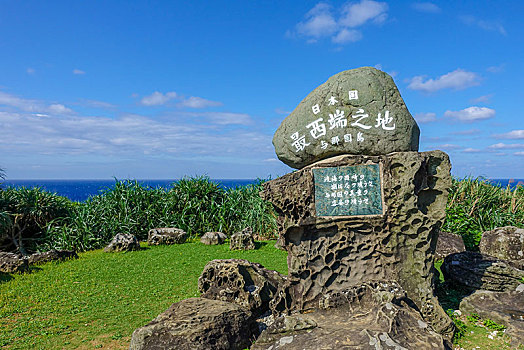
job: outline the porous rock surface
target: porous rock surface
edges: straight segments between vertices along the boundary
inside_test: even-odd
[[[409,305],[410,301],[403,290],[396,282],[384,281],[367,283],[336,292],[328,292],[320,299],[315,311],[306,314],[286,316],[281,316],[262,333],[251,348],[252,350],[301,349],[323,349],[327,350],[350,349],[370,350],[383,349],[391,349],[404,350],[408,349],[427,350],[446,349],[446,343],[442,336],[436,333],[427,323],[423,321],[419,313]]]
[[[455,253],[463,252],[466,250],[464,242],[461,236],[457,234],[446,232],[440,231],[438,235],[437,244],[435,254],[435,259],[439,260],[444,258],[449,255]]]
[[[461,286],[472,289],[479,289],[502,292],[507,291],[514,291],[519,286],[524,275],[524,271],[516,268],[512,266],[506,261],[480,253],[467,251],[465,252],[452,254],[446,257],[440,269],[444,275],[446,281]]]
[[[435,273],[433,262],[438,232],[445,217],[448,189],[451,185],[450,164],[448,156],[441,151],[421,152],[401,152],[377,156],[339,156],[324,160],[302,169],[265,183],[262,197],[272,203],[278,215],[277,222],[280,236],[288,253],[288,279],[279,289],[277,296],[272,302],[274,312],[290,313],[299,310],[314,309],[325,293],[346,289],[358,283],[388,280],[397,281],[420,311],[423,317],[437,332],[450,336],[454,329],[452,322],[441,307],[433,293]],[[363,164],[379,164],[383,172],[382,181],[384,215],[360,217],[317,217],[315,211],[313,167],[330,167]]]
[[[140,246],[139,242],[135,236],[131,234],[127,233],[117,233],[109,244],[109,245],[104,248],[104,252],[114,252],[129,251],[140,250]]]
[[[481,253],[499,258],[508,261],[511,265],[524,270],[524,229],[511,226],[505,226],[507,227],[502,227],[489,231],[483,233],[482,236],[479,247]]]
[[[227,238],[227,237],[224,233],[220,232],[206,232],[200,239],[201,243],[208,245],[216,245],[223,244]]]
[[[148,235],[148,241],[147,241],[149,245],[160,245],[181,244],[185,242],[189,236],[186,232],[181,229],[177,228],[156,228],[149,230]]]
[[[460,311],[467,315],[474,313],[478,314],[483,319],[489,319],[507,327],[506,332],[511,338],[511,345],[515,347],[524,345],[524,291],[498,292],[479,290],[468,296],[463,299],[460,304]]]
[[[23,272],[29,269],[28,261],[20,255],[14,253],[6,252],[0,252],[0,272],[7,273],[12,273]]]
[[[285,281],[285,277],[278,272],[266,269],[260,264],[241,259],[225,259],[223,260],[214,260],[207,263],[198,281],[198,287],[202,297],[231,302],[241,306],[251,311],[255,317],[261,315],[269,310],[269,303],[274,297],[279,285]]]
[[[252,229],[251,227],[248,227],[243,230],[239,232],[233,234],[230,238],[230,250],[253,250],[256,248]]]
[[[31,255],[26,258],[29,264],[42,264],[51,261],[73,259],[77,259],[78,257],[77,253],[72,250],[53,250],[48,251],[39,253],[35,253]]]
[[[278,158],[286,164],[298,169],[322,159],[341,154],[383,155],[393,152],[418,151],[420,130],[409,112],[393,80],[388,74],[371,67],[363,67],[341,72],[331,77],[324,83],[311,92],[281,124],[274,135],[273,143]],[[343,125],[333,126],[329,121],[331,115],[339,115],[344,112]],[[317,124],[324,124],[325,132],[315,132],[312,126],[307,126],[321,118],[323,119]],[[300,150],[293,144],[304,135],[304,149]],[[383,125],[378,118],[386,118],[386,110],[391,121]],[[358,99],[350,99],[349,91],[358,91]],[[331,140],[338,136],[339,142],[334,144]],[[317,104],[320,110],[315,114],[313,110]],[[363,137],[363,141],[359,140],[358,133]]]
[[[196,350],[241,350],[250,346],[253,335],[253,321],[249,311],[235,304],[222,301],[203,298],[189,298],[173,304],[147,325],[134,331],[129,350],[163,349]]]

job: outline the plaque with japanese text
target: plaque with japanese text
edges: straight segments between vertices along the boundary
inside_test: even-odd
[[[350,216],[373,215],[383,215],[383,204],[381,185],[380,168],[378,164],[347,166],[323,168],[314,168],[313,171],[315,187],[315,200],[316,216]]]

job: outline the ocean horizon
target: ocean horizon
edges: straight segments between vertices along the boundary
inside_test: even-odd
[[[5,180],[0,184],[0,188],[4,188],[13,187],[17,188],[22,187],[39,187],[47,191],[69,198],[70,200],[79,202],[87,200],[90,196],[94,196],[100,194],[104,191],[114,187],[115,181],[122,181],[127,179],[52,179],[18,179],[16,180]],[[256,183],[260,179],[210,179],[225,189],[231,189]],[[164,188],[168,188],[181,179],[136,179],[142,185],[154,188],[160,187]],[[524,179],[485,179],[489,181],[494,185],[501,187],[507,187],[514,188],[519,184],[524,186]],[[128,180],[135,181],[135,179]]]

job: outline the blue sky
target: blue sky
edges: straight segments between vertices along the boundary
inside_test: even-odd
[[[420,151],[440,149],[451,155],[453,176],[483,176],[493,178],[524,178],[524,124],[521,104],[524,99],[524,27],[520,18],[524,10],[524,1],[454,1],[432,2],[394,1],[132,1],[0,1],[0,163],[9,179],[172,178],[205,174],[213,178],[273,178],[292,171],[277,159],[271,141],[277,126],[310,92],[339,71],[372,65],[392,75],[409,109],[421,128]]]

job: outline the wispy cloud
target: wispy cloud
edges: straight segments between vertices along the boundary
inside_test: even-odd
[[[503,35],[508,35],[505,29],[501,23],[497,21],[480,19],[474,16],[470,15],[469,15],[459,17],[466,24],[471,26],[475,26],[487,31],[495,31]]]
[[[490,72],[491,73],[499,73],[504,71],[505,69],[505,64],[501,64],[497,66],[491,66],[487,68],[486,67],[486,71]]]
[[[357,3],[346,3],[342,7],[335,9],[329,4],[321,2],[317,4],[304,16],[304,20],[298,23],[292,31],[288,31],[288,36],[305,38],[309,44],[316,42],[321,38],[330,37],[332,42],[336,44],[344,44],[361,40],[363,36],[362,32],[357,28],[367,23],[380,24],[384,22],[387,18],[388,5],[384,2],[373,1],[369,0],[362,0]]]
[[[524,144],[512,144],[498,143],[496,144],[491,145],[487,148],[492,149],[498,149],[496,150],[503,149],[515,149],[524,148]]]
[[[467,148],[462,150],[463,153],[481,153],[482,151],[482,150],[474,148]]]
[[[454,144],[441,144],[443,145],[439,145],[438,148],[446,150],[457,150],[462,148],[462,146]]]
[[[492,109],[485,107],[481,107],[474,106],[458,111],[451,111],[449,110],[444,113],[444,116],[455,119],[462,122],[473,122],[481,120],[489,119],[494,117],[496,113],[494,109]]]
[[[453,132],[450,134],[457,135],[475,135],[480,133],[482,131],[478,129],[470,129],[466,130]]]
[[[495,138],[504,139],[524,139],[524,130],[513,130],[509,132],[501,134],[495,134],[494,136]]]
[[[140,103],[145,106],[156,106],[163,105],[169,101],[174,99],[178,96],[176,92],[168,92],[164,94],[160,92],[156,91],[151,94],[152,95],[144,96],[140,101]]]
[[[28,112],[39,113],[43,114],[47,113],[58,114],[71,114],[75,112],[69,108],[68,108],[62,104],[47,104],[41,101],[30,99],[26,99],[22,98],[9,94],[0,91],[0,106],[6,106],[13,107],[20,110]]]
[[[427,13],[435,13],[433,14],[441,13],[442,11],[439,6],[433,3],[429,2],[418,2],[412,4],[412,8],[416,10],[417,11]]]
[[[515,152],[514,155],[520,156],[524,156],[524,151],[518,151],[520,152]]]
[[[73,72],[73,74],[78,75],[82,75],[86,74],[86,72],[82,70],[78,69],[74,69]]]
[[[448,89],[461,90],[472,86],[479,85],[480,76],[473,72],[469,72],[459,68],[453,71],[443,75],[435,79],[427,79],[426,76],[416,76],[410,79],[408,87],[409,89],[431,93],[444,89]]]
[[[37,71],[33,68],[30,67],[26,69],[26,73],[30,75],[36,74],[34,73]]]
[[[488,103],[490,102],[492,97],[493,97],[493,94],[490,94],[486,95],[480,96],[476,98],[470,100],[470,102],[475,104],[478,103]]]
[[[82,101],[81,99],[81,104],[86,106],[96,108],[113,109],[117,107],[116,105],[106,102],[102,101],[92,100],[87,99],[83,99]]]
[[[183,99],[182,101],[178,103],[178,106],[182,107],[195,108],[203,108],[220,106],[224,105],[221,102],[208,100],[203,98],[192,96],[191,97]]]
[[[414,117],[417,122],[422,124],[431,122],[436,121],[436,114],[434,113],[416,113]]]

